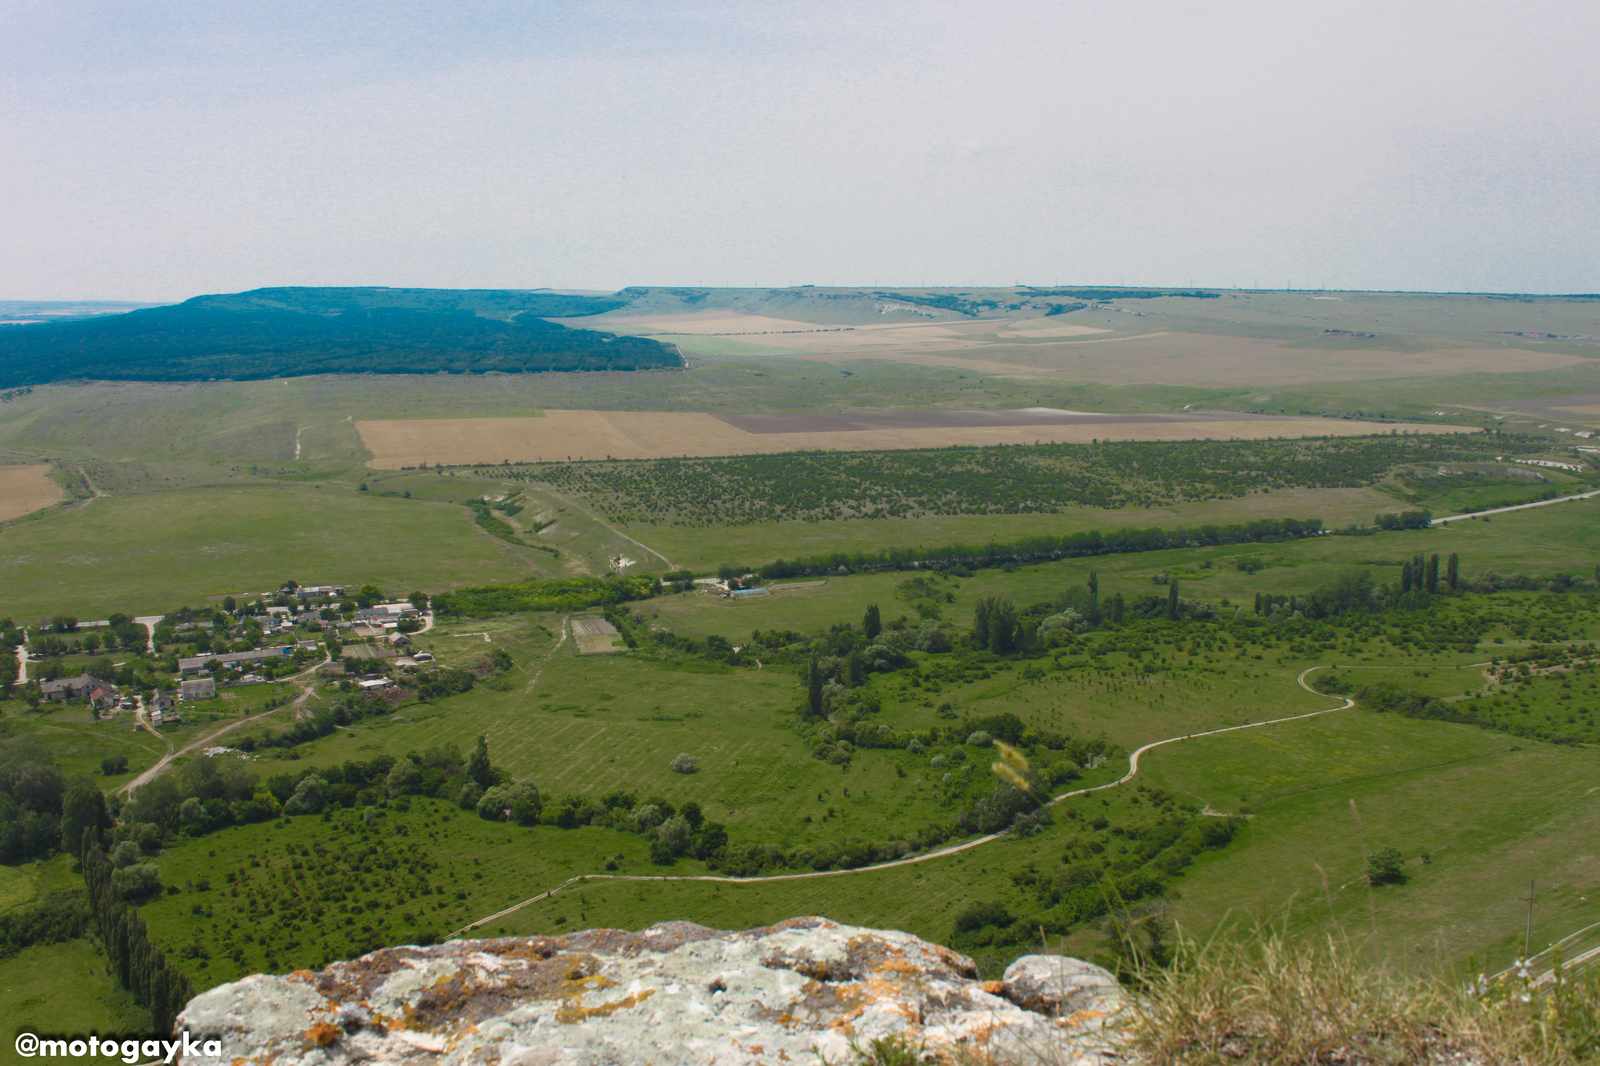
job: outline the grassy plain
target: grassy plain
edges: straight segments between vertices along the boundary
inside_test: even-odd
[[[466,509],[432,502],[379,497],[342,486],[263,484],[249,491],[221,487],[172,495],[150,493],[104,498],[0,531],[0,567],[6,575],[0,611],[28,622],[60,613],[102,619],[110,612],[147,613],[219,600],[223,596],[278,588],[285,580],[371,582],[404,593],[426,584],[451,585],[511,580],[540,573],[551,557],[495,539],[475,527]]]
[[[1394,417],[1546,434],[1553,450],[1572,444],[1552,428],[1593,426],[1591,402],[1555,413],[1553,398],[1600,393],[1593,302],[1375,294],[1227,293],[1218,299],[1119,300],[1048,319],[1074,335],[1008,328],[1039,309],[970,321],[916,352],[857,348],[805,359],[743,338],[682,338],[697,357],[687,371],[516,376],[337,376],[256,382],[43,386],[0,406],[0,461],[52,468],[80,502],[48,507],[0,525],[0,617],[156,612],[296,581],[374,582],[397,594],[545,574],[603,573],[624,555],[648,571],[923,544],[1005,542],[1040,533],[1310,516],[1338,526],[1411,505],[1442,511],[1512,501],[1565,482],[1405,483],[1370,489],[1298,490],[1148,509],[686,528],[609,522],[586,502],[494,476],[373,470],[358,421],[526,418],[542,409],[713,414],[1050,408],[1141,413],[1200,408]],[[1376,929],[1382,957],[1421,967],[1477,955],[1501,964],[1518,948],[1526,877],[1539,877],[1535,943],[1595,920],[1593,747],[1514,738],[1497,731],[1356,710],[1159,748],[1144,756],[1140,780],[1219,811],[1254,815],[1235,841],[1175,877],[1166,912],[1197,930],[1295,907],[1297,928]],[[580,657],[553,615],[450,622],[421,640],[449,664],[504,647],[516,663],[502,682],[363,722],[292,749],[268,748],[248,765],[263,777],[488,738],[495,762],[555,798],[621,789],[701,804],[739,840],[800,845],[855,835],[880,839],[951,816],[926,753],[863,749],[842,769],[816,758],[783,719],[805,696],[793,665],[724,668],[695,657],[655,662],[634,652]],[[356,810],[176,838],[156,860],[178,893],[145,906],[156,939],[180,956],[201,987],[265,966],[285,969],[452,928],[615,860],[624,876],[704,874],[692,858],[656,867],[635,833],[490,824],[430,799],[365,824]],[[1520,620],[1492,627],[1479,647],[1441,652],[1393,643],[1280,645],[1238,656],[1202,641],[1162,646],[1140,661],[1120,652],[962,681],[873,676],[881,722],[903,731],[1004,711],[1033,724],[1125,744],[1334,705],[1295,683],[1302,669],[1329,662],[1370,669],[1432,696],[1456,698],[1481,685],[1483,714],[1548,730],[1586,727],[1597,707],[1587,678],[1494,688],[1473,664],[1548,639],[1595,639],[1595,621],[1539,607],[1541,594],[1497,595]],[[1415,532],[1076,560],[952,579],[938,610],[963,629],[979,596],[1004,595],[1025,606],[1080,589],[1092,564],[1104,595],[1163,595],[1153,577],[1177,576],[1186,599],[1249,604],[1257,593],[1302,594],[1355,565],[1390,583],[1411,553],[1460,552],[1465,572],[1592,575],[1600,561],[1600,502],[1587,501]],[[494,922],[484,932],[543,932],[684,918],[735,928],[811,912],[948,939],[955,911],[996,899],[1026,914],[1034,899],[1027,878],[1056,871],[1083,830],[1064,816],[1038,836],[897,868],[755,883],[594,880]],[[634,605],[647,619],[693,639],[789,628],[814,637],[879,603],[887,619],[917,613],[903,575],[836,575],[821,587],[735,602],[698,594]],[[0,965],[0,1006],[11,1018],[130,1033],[143,1027],[106,985],[89,944],[32,948]],[[0,706],[0,722],[51,747],[69,774],[90,774],[109,791],[130,779],[95,774],[106,755],[128,755],[131,776],[163,749],[124,721],[95,726],[72,710],[34,715],[15,699]],[[423,844],[442,893],[402,900],[374,873],[358,914],[316,894],[306,850]],[[512,529],[560,555],[489,537],[461,505],[468,497],[521,491]],[[1362,849],[1389,845],[1407,855],[1406,882],[1367,892],[1358,880]],[[0,879],[0,904],[44,891],[45,877],[76,880],[59,860]],[[1139,814],[1138,793],[1123,788],[1067,805],[1117,821]],[[763,294],[741,309],[804,322],[800,308]],[[1073,931],[1066,949],[1090,956],[1106,938],[1093,921]],[[282,735],[294,713],[287,708],[229,737]],[[241,715],[272,691],[265,686],[197,714]],[[262,881],[256,899],[233,896],[224,876],[244,869]],[[681,751],[700,756],[699,773],[673,774],[667,765]],[[988,755],[973,748],[963,760],[984,783]],[[1116,762],[1084,775],[1089,784],[1119,775]],[[868,298],[851,322],[883,322]],[[338,698],[324,686],[310,707]]]

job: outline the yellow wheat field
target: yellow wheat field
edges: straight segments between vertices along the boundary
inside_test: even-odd
[[[11,519],[41,509],[57,502],[60,497],[60,488],[46,476],[49,470],[49,465],[0,467],[0,521]]]

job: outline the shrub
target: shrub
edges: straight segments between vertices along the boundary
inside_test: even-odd
[[[958,913],[954,919],[956,932],[971,932],[988,926],[1005,927],[1013,923],[1015,918],[1004,904],[996,901],[973,903]]]
[[[670,767],[672,771],[682,774],[691,774],[696,772],[696,757],[688,753],[680,753],[671,762]]]
[[[989,733],[983,730],[978,730],[971,733],[966,739],[965,743],[971,746],[986,747],[991,745],[993,738]]]

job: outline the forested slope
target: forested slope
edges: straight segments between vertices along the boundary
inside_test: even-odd
[[[83,321],[13,328],[0,334],[0,388],[70,379],[145,380],[248,379],[328,373],[452,373],[631,370],[682,366],[677,349],[652,340],[570,328],[544,321],[542,316],[596,314],[619,305],[620,301],[596,297],[475,290],[270,289],[230,295],[197,297],[180,304]]]

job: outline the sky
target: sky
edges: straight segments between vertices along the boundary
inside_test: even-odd
[[[1191,2],[987,0],[532,2],[4,0],[0,4],[0,299],[161,301],[282,284],[614,289],[629,285],[1126,285],[1600,293],[1600,63],[1600,3],[1586,2]]]

